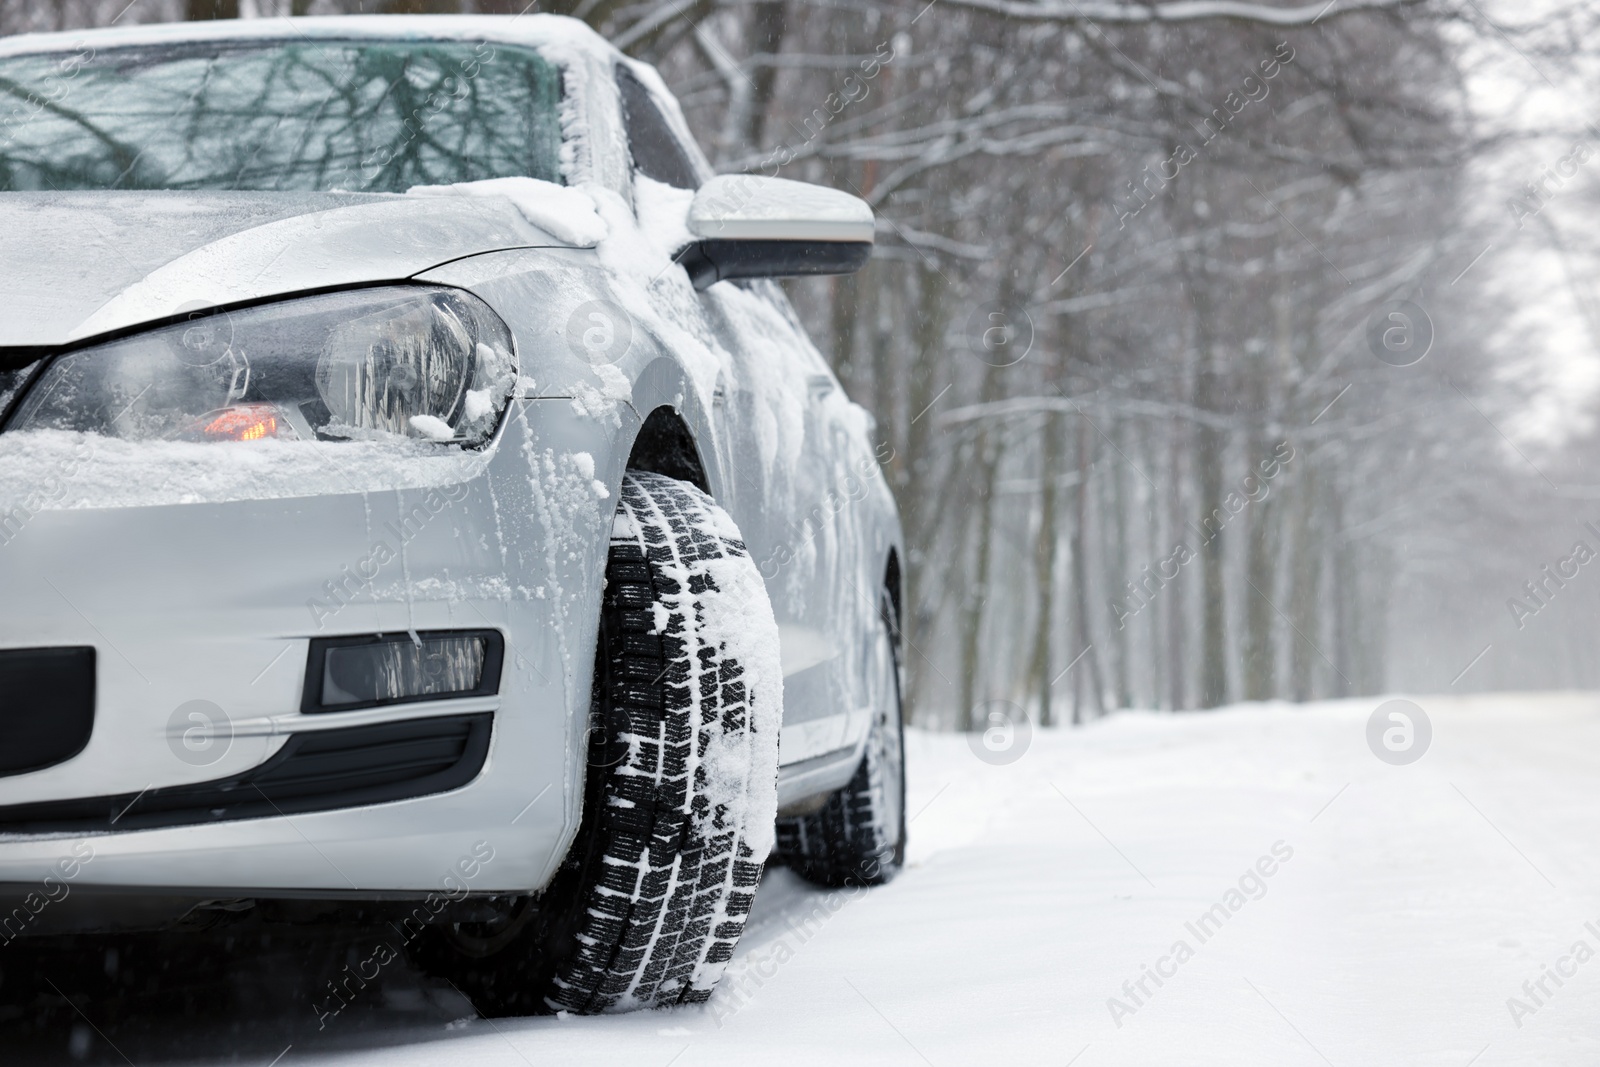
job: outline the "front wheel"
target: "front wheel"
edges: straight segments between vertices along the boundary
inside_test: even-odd
[[[729,516],[697,488],[661,475],[631,472],[625,478],[612,535],[603,597],[582,823],[578,836],[552,883],[499,924],[460,924],[436,930],[424,953],[424,968],[453,981],[486,1016],[566,1011],[590,1014],[708,1000],[742,932],[774,835],[782,682],[777,627],[760,575]]]
[[[854,777],[845,787],[830,796],[819,811],[779,819],[777,852],[783,861],[807,881],[826,886],[875,885],[887,882],[903,865],[906,839],[904,742],[898,618],[892,598],[886,589],[880,593],[879,623],[868,651],[873,720],[863,757]]]

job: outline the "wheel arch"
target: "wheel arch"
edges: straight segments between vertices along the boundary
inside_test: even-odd
[[[711,488],[699,447],[688,424],[677,410],[669,405],[659,405],[649,412],[635,437],[628,456],[627,469],[659,474],[689,483],[710,495]]]

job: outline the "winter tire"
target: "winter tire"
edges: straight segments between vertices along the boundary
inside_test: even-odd
[[[599,1013],[704,1001],[710,996],[741,934],[774,836],[782,679],[776,625],[762,580],[731,519],[703,493],[686,483],[655,474],[630,472],[625,478],[612,535],[603,597],[582,823],[577,838],[551,884],[497,924],[461,924],[437,930],[427,947],[425,967],[451,979],[487,1015],[551,1012]]]
[[[851,782],[830,796],[818,812],[782,818],[778,824],[777,856],[806,880],[825,886],[875,885],[887,882],[903,865],[906,838],[903,713],[900,670],[898,617],[887,589],[880,596],[880,624],[869,649],[869,673],[874,717],[863,758]]]

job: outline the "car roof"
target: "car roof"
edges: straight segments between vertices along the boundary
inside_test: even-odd
[[[251,18],[140,24],[106,28],[22,34],[0,38],[0,56],[60,52],[194,41],[305,40],[467,40],[530,46],[549,53],[580,52],[612,62],[624,57],[608,41],[580,20],[564,16],[531,13],[522,15],[375,15]]]

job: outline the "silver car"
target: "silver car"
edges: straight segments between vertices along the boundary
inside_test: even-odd
[[[392,931],[384,950],[456,982],[486,1014],[615,1010],[705,1000],[732,954],[768,854],[821,884],[878,884],[900,866],[905,838],[899,661],[902,536],[867,412],[846,399],[773,277],[858,270],[872,250],[873,213],[854,196],[761,174],[714,177],[659,76],[572,20],[529,16],[264,20],[17,37],[0,42],[0,308],[0,944],[45,935],[362,919]],[[365,980],[352,971],[318,1010],[336,1014]]]

